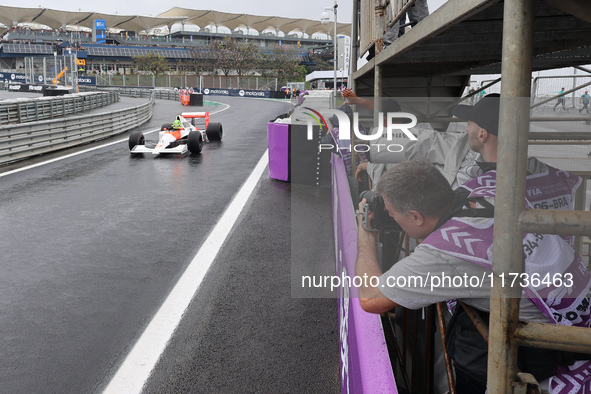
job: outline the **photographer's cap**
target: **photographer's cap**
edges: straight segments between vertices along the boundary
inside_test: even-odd
[[[472,121],[493,135],[498,136],[500,99],[500,94],[494,93],[485,96],[472,106],[468,105],[458,105],[453,108],[452,113],[454,116],[467,121]]]

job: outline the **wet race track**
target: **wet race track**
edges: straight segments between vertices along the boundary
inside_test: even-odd
[[[0,304],[0,393],[98,393],[104,391],[183,273],[190,266],[214,227],[247,178],[251,175],[267,148],[267,122],[290,109],[289,103],[278,101],[214,97],[221,105],[208,107],[212,122],[221,122],[224,129],[223,141],[206,144],[200,155],[154,157],[150,155],[130,156],[125,134],[76,149],[0,168]],[[290,184],[271,180],[263,166],[262,176],[254,180],[252,196],[243,199],[236,223],[195,295],[165,349],[150,347],[140,349],[140,353],[157,353],[155,367],[151,369],[143,392],[157,393],[244,392],[339,392],[337,304],[335,299],[299,299],[290,297]],[[149,140],[157,140],[159,127],[184,109],[179,102],[157,100],[152,119],[140,128]],[[326,216],[317,220],[331,232],[330,196],[313,189],[304,191],[306,200],[327,204]],[[137,106],[146,100],[123,98],[118,105]]]

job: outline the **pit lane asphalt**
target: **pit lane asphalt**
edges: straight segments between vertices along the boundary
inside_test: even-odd
[[[0,393],[96,393],[102,391],[250,172],[266,148],[266,121],[290,109],[284,102],[216,97],[210,99],[232,105],[211,119],[224,125],[224,141],[205,145],[203,154],[171,157],[129,156],[125,135],[66,151],[80,155],[0,177],[0,264],[2,271],[0,278]],[[268,392],[337,392],[340,388],[339,377],[337,304],[335,299],[304,299],[291,297],[291,240],[310,245],[310,264],[328,273],[335,263],[331,253],[330,191],[274,181],[265,172],[228,240],[218,256],[146,386],[145,393]],[[157,101],[153,118],[139,129],[153,131],[183,109],[178,102]],[[291,210],[292,193],[309,205],[306,221],[314,231],[291,231]],[[35,164],[67,153],[63,152],[28,161]],[[3,173],[23,165],[14,166],[1,168]],[[147,100],[132,99],[134,106]],[[147,135],[147,139],[157,138],[157,132]],[[213,113],[223,107],[207,108]]]

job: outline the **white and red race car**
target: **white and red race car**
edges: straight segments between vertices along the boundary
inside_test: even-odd
[[[188,112],[177,115],[176,119],[181,122],[182,127],[174,129],[171,124],[166,124],[162,125],[159,135],[159,140],[153,148],[147,147],[144,135],[141,131],[135,131],[130,134],[129,139],[130,154],[136,154],[151,153],[155,155],[171,153],[183,154],[189,152],[196,154],[201,152],[204,142],[217,141],[222,140],[223,130],[221,123],[209,123],[209,112]],[[196,125],[198,119],[204,119],[204,129],[200,128]]]

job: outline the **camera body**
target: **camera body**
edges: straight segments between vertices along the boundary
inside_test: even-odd
[[[363,228],[369,231],[394,232],[402,232],[404,231],[400,226],[389,214],[385,207],[383,197],[378,193],[372,190],[362,191],[359,197],[359,200],[366,199],[368,203],[363,207],[362,226]],[[373,213],[373,218],[370,218],[370,213]]]

